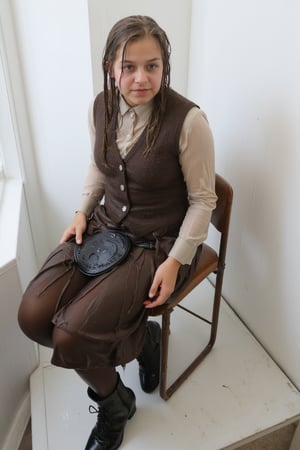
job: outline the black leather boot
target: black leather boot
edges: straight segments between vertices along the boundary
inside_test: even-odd
[[[100,399],[92,389],[88,388],[88,396],[97,403],[98,407],[97,409],[90,405],[90,412],[94,412],[98,413],[97,422],[90,435],[86,445],[85,450],[117,450],[121,444],[123,439],[124,429],[128,419],[130,419],[134,414],[136,410],[136,405],[134,392],[129,388],[124,386],[119,376],[119,378],[117,386],[114,392],[104,399]]]
[[[137,359],[139,364],[139,375],[141,387],[145,393],[150,393],[155,390],[159,383],[160,367],[160,351],[161,331],[161,327],[157,322],[153,321],[147,321],[147,330],[144,345],[142,351]]]

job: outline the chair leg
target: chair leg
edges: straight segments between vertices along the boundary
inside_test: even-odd
[[[169,346],[170,324],[170,311],[166,311],[162,316],[162,324],[161,347],[161,354],[160,377],[160,395],[162,399],[167,400],[169,397],[167,391],[167,378],[168,360]]]
[[[213,308],[210,339],[208,345],[212,348],[216,340],[217,332],[219,317],[220,305],[221,301],[222,289],[223,274],[224,270],[220,267],[217,275],[214,295]]]
[[[217,276],[213,302],[212,320],[211,324],[210,337],[208,343],[192,362],[178,377],[170,386],[167,386],[168,358],[169,348],[170,322],[170,317],[172,310],[169,310],[163,313],[162,318],[162,330],[161,353],[160,382],[160,395],[166,402],[173,394],[204,359],[212,349],[216,340],[220,306],[222,285],[223,269]]]
[[[162,330],[161,353],[160,383],[160,395],[163,400],[167,401],[173,394],[182,384],[212,349],[212,345],[208,344],[206,346],[196,358],[192,362],[177,378],[171,385],[167,386],[168,360],[169,346],[170,324],[170,316],[171,312],[167,310],[162,316]]]

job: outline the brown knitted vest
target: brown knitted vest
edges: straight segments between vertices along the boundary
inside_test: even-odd
[[[177,236],[188,206],[187,190],[179,162],[179,141],[182,125],[187,113],[195,104],[170,89],[168,95],[166,110],[161,125],[160,132],[153,148],[148,156],[143,155],[146,144],[146,128],[142,133],[133,147],[124,159],[121,158],[116,143],[116,128],[117,119],[116,114],[112,121],[113,125],[109,134],[109,143],[107,151],[107,164],[105,164],[102,147],[103,139],[104,109],[103,92],[97,96],[94,105],[94,119],[96,130],[96,137],[94,155],[97,166],[107,178],[105,189],[105,203],[100,212],[102,223],[124,229],[138,238],[153,239],[158,236]]]

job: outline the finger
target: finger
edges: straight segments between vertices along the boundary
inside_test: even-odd
[[[68,240],[68,236],[67,232],[64,232],[59,242],[61,244],[62,244]]]
[[[158,306],[160,306],[166,302],[170,295],[170,290],[166,291],[161,290],[161,291],[157,297],[153,300],[146,300],[144,303],[145,308],[149,309],[150,308],[154,308]]]
[[[163,304],[164,304],[165,301],[162,301],[159,296],[157,299],[152,301],[150,300],[146,300],[144,303],[145,308],[147,309],[154,308]]]
[[[81,228],[78,228],[77,226],[76,231],[76,242],[77,244],[81,244],[82,242],[82,232]]]
[[[60,243],[62,243],[66,242],[70,239],[75,235],[75,231],[67,229],[66,229],[63,234],[61,238]]]
[[[149,298],[154,298],[154,297],[159,295],[160,286],[158,281],[157,280],[155,276],[151,286],[148,294],[149,296]]]

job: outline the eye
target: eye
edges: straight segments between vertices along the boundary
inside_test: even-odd
[[[159,67],[157,63],[151,63],[149,64],[148,64],[147,68],[149,71],[153,71]]]
[[[133,72],[134,70],[134,66],[131,64],[127,64],[123,65],[123,68],[122,68],[124,72]]]

